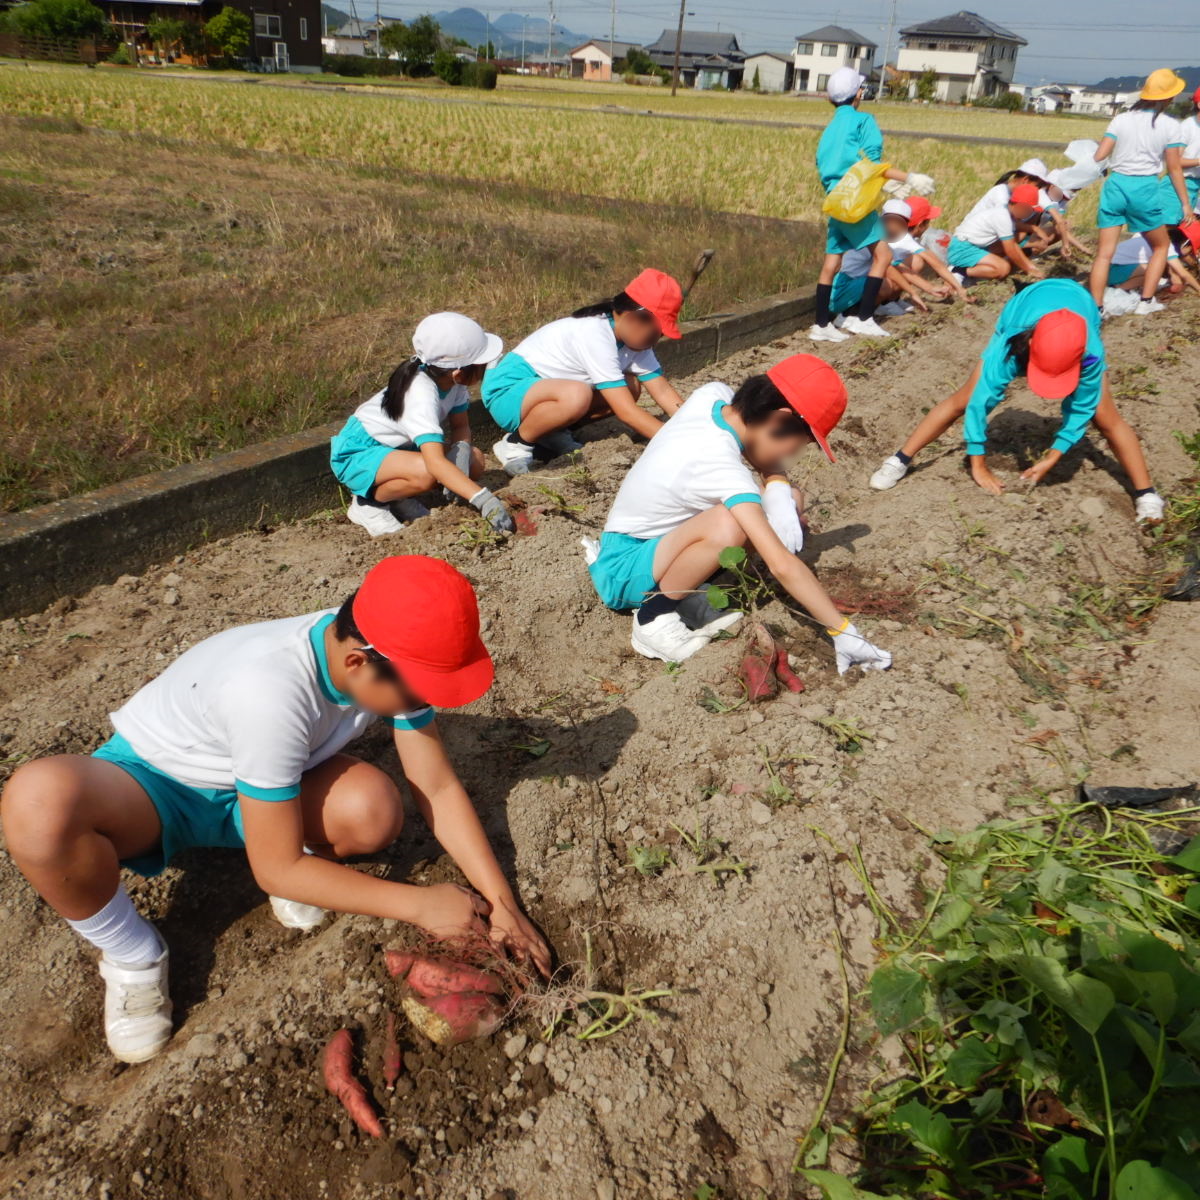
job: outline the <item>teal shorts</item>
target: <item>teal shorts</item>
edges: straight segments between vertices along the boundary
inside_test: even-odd
[[[1160,179],[1160,203],[1163,211],[1165,224],[1177,226],[1194,218],[1197,199],[1200,194],[1200,179],[1185,175],[1185,183],[1189,200],[1187,213],[1180,207],[1179,200],[1172,181],[1168,174]]]
[[[1115,172],[1109,175],[1102,188],[1096,222],[1099,229],[1127,226],[1131,232],[1146,232],[1160,227],[1165,224],[1159,180],[1156,175],[1138,176],[1123,175]]]
[[[1107,277],[1107,286],[1118,288],[1122,287],[1140,268],[1135,264],[1111,265]]]
[[[866,276],[851,277],[839,272],[835,277],[830,302],[830,311],[835,314],[845,313],[857,307],[865,290]]]
[[[145,761],[121,734],[115,734],[91,756],[113,763],[127,773],[146,793],[158,814],[162,828],[160,845],[154,852],[121,861],[121,865],[143,876],[159,875],[175,855],[183,850],[200,847],[244,848],[245,843],[237,794],[234,790],[198,789],[177,780]]]
[[[964,270],[976,265],[990,253],[987,249],[968,242],[953,236],[948,249],[947,258],[948,265]]]
[[[662,537],[641,539],[625,534],[607,531],[602,534],[599,557],[589,565],[589,571],[598,594],[608,608],[619,611],[639,608],[645,601],[648,594],[657,588],[653,568],[655,552]]]
[[[492,368],[485,373],[481,387],[482,400],[496,424],[502,429],[510,433],[516,431],[521,422],[523,405],[528,389],[541,378],[527,361],[515,353],[509,352]]]
[[[845,223],[831,217],[827,219],[827,229],[826,252],[830,254],[841,254],[853,249],[861,249],[883,240],[884,234],[879,212],[875,211],[856,223]]]
[[[331,439],[331,467],[336,478],[355,496],[372,499],[377,475],[382,462],[396,449],[416,449],[412,445],[389,447],[379,442],[370,435],[356,416],[351,416],[341,431]]]

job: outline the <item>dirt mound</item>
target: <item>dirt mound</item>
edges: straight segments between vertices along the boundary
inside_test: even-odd
[[[630,651],[628,621],[597,605],[576,542],[598,528],[636,445],[612,430],[597,430],[579,468],[562,465],[512,484],[538,531],[494,546],[463,507],[446,508],[394,538],[371,543],[339,513],[202,547],[170,564],[0,627],[5,682],[0,747],[10,766],[30,755],[92,749],[108,733],[105,714],[185,647],[227,625],[335,605],[379,556],[407,548],[445,555],[476,582],[498,683],[481,703],[440,718],[449,747],[522,896],[566,962],[581,960],[588,933],[606,984],[674,988],[657,1025],[640,1023],[603,1042],[578,1042],[568,1028],[544,1048],[533,1022],[446,1053],[408,1038],[405,1080],[392,1096],[380,1087],[379,1039],[393,991],[380,952],[404,934],[380,921],[338,916],[307,937],[277,927],[239,854],[195,852],[156,881],[131,880],[138,902],[168,936],[180,1027],[167,1052],[145,1066],[121,1069],[108,1060],[99,1031],[101,992],[86,948],[39,902],[7,861],[0,863],[0,964],[7,986],[0,1022],[0,1188],[14,1196],[334,1198],[400,1196],[590,1200],[594,1197],[689,1197],[705,1182],[734,1197],[788,1196],[795,1139],[809,1123],[841,1021],[833,922],[839,922],[856,990],[873,962],[871,907],[836,855],[859,845],[878,891],[892,904],[913,909],[920,884],[937,879],[924,831],[966,826],[1090,781],[1153,786],[1188,783],[1196,770],[1187,730],[1200,722],[1200,666],[1191,605],[1164,608],[1152,623],[1132,623],[1125,585],[1156,566],[1113,461],[1093,438],[1040,488],[993,499],[971,485],[952,434],[893,493],[870,493],[865,480],[930,405],[963,380],[1007,291],[995,288],[979,307],[898,320],[895,342],[838,346],[831,356],[850,378],[852,412],[836,438],[837,466],[808,453],[794,474],[810,492],[814,529],[805,555],[897,663],[889,674],[837,678],[827,637],[774,601],[759,614],[795,661],[808,690],[750,706],[736,683],[740,641],[717,643],[680,669],[647,662]],[[1119,404],[1142,433],[1159,486],[1175,488],[1191,468],[1171,432],[1196,428],[1194,305],[1108,330]],[[368,1145],[320,1085],[320,1047],[343,1024],[359,1030],[364,1070],[388,1137]],[[995,466],[1009,478],[1051,439],[1054,408],[1018,391],[993,419]],[[450,871],[415,818],[399,843],[365,868],[428,881]],[[699,870],[675,826],[714,839],[749,869],[716,878]],[[877,1049],[857,1024],[836,1111],[877,1068]],[[703,375],[734,380],[808,344],[797,338],[744,353]],[[667,846],[676,865],[646,877],[629,865],[632,847]],[[385,733],[373,731],[357,751],[394,771]]]

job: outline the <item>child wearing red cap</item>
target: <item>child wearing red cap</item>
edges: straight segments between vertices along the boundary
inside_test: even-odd
[[[105,1031],[110,1049],[119,1060],[139,1063],[159,1052],[172,1035],[166,947],[155,928],[137,913],[120,880],[121,866],[146,876],[160,873],[175,853],[191,847],[242,847],[280,922],[292,928],[313,929],[327,909],[401,920],[440,936],[482,932],[547,972],[548,948],[520,909],[441,742],[431,706],[458,707],[483,696],[493,681],[492,661],[480,639],[476,598],[467,579],[440,559],[401,555],[381,561],[339,609],[230,629],[190,648],[111,716],[116,733],[90,757],[64,754],[27,763],[12,775],[0,804],[8,852],[37,892],[101,953],[100,972],[106,984]],[[476,891],[448,884],[417,887],[356,871],[337,860],[375,852],[393,842],[404,824],[401,796],[389,774],[341,750],[379,717],[391,722],[399,762],[419,811]]]
[[[788,481],[784,463],[804,446],[815,441],[833,462],[827,438],[846,408],[846,391],[834,369],[813,355],[796,355],[745,381],[735,393],[726,383],[710,382],[693,393],[629,471],[612,506],[599,544],[584,539],[590,574],[601,600],[612,610],[634,610],[631,645],[644,657],[683,662],[743,615],[711,609],[701,588],[717,570],[721,550],[750,543],[785,590],[823,624],[834,640],[839,673],[856,664],[865,670],[889,668],[892,656],[869,643],[836,608],[815,576],[797,555],[803,544],[800,499]]]
[[[669,417],[682,401],[665,376],[653,349],[661,338],[680,339],[678,318],[683,302],[682,290],[675,279],[658,270],[646,269],[614,298],[582,308],[568,317],[553,322],[533,332],[484,377],[482,396],[490,414],[506,435],[492,449],[508,475],[526,474],[538,459],[544,461],[582,449],[569,433],[569,427],[583,421],[614,415],[636,433],[652,439],[663,423],[636,403],[643,388]]]
[[[1027,223],[1040,212],[1038,188],[1032,184],[1020,184],[1012,190],[1007,203],[999,206],[979,203],[955,229],[948,251],[948,263],[965,277],[977,279],[1004,279],[1016,270],[1038,279],[1045,278],[1045,272],[1033,264],[1016,241],[1016,223]]]
[[[1053,279],[1029,285],[1008,301],[998,318],[995,329],[974,372],[963,387],[930,410],[898,452],[887,459],[869,480],[875,490],[892,489],[905,475],[914,456],[963,417],[966,446],[974,481],[985,490],[998,496],[1005,487],[985,463],[988,416],[1004,399],[1009,385],[1022,373],[1036,395],[1062,402],[1063,423],[1051,446],[1039,460],[1021,474],[1026,481],[1037,484],[1082,437],[1089,422],[1096,425],[1127,474],[1134,489],[1136,518],[1140,523],[1161,521],[1165,505],[1153,486],[1137,436],[1116,409],[1107,380],[1105,350],[1100,334],[1100,315],[1084,288],[1071,280]]]
[[[893,268],[910,288],[920,290],[937,298],[943,298],[952,293],[965,303],[974,304],[975,299],[955,274],[947,268],[941,255],[926,245],[925,239],[933,222],[944,210],[933,205],[926,197],[912,196],[902,203],[908,207],[907,231],[909,240],[888,239],[894,254]],[[942,287],[932,286],[923,277],[927,269],[942,281]],[[887,207],[885,203],[884,210],[886,222]]]
[[[428,515],[429,509],[416,498],[440,485],[447,499],[455,496],[476,508],[499,532],[513,532],[514,524],[502,501],[478,482],[485,468],[482,454],[474,448],[468,414],[469,388],[481,382],[486,365],[500,358],[504,343],[463,314],[446,312],[430,315],[419,323],[413,338],[414,355],[394,370],[386,387],[363,402],[331,442],[331,465],[336,477],[352,494],[347,517],[374,537],[397,532],[409,521]]]

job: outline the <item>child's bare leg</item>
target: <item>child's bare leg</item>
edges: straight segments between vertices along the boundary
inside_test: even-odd
[[[1120,239],[1121,227],[1115,226],[1099,230],[1098,246],[1089,277],[1089,290],[1097,306],[1102,306],[1113,254]]]
[[[719,554],[727,547],[744,545],[745,533],[725,506],[717,506],[693,517],[664,537],[657,547],[653,565],[654,575],[660,591],[673,599],[678,599],[699,587],[717,570]]]
[[[823,285],[832,285],[835,277],[841,266],[843,258],[842,254],[827,253],[824,258],[817,282]]]
[[[351,755],[342,753],[334,756],[303,774],[301,785],[301,801],[305,844],[325,857],[338,858],[373,853],[390,845],[402,830],[404,820],[402,800],[398,789],[386,772]]]
[[[587,415],[592,402],[593,390],[589,384],[580,381],[547,379],[538,381],[529,388],[522,405],[522,419],[516,432],[518,437],[530,444],[552,432],[569,427]]]
[[[968,277],[978,279],[1005,279],[1011,272],[1012,268],[1008,260],[1000,256],[989,252],[984,258],[974,265],[966,269],[965,273]]]
[[[1146,268],[1141,291],[1141,299],[1148,300],[1154,298],[1163,275],[1166,270],[1170,245],[1170,237],[1165,227],[1161,226],[1154,230],[1145,232],[1144,236],[1152,248],[1152,252]]]
[[[395,450],[384,459],[377,470],[373,497],[382,504],[424,494],[437,486],[437,482],[427,468],[422,456],[418,451],[404,450]]]
[[[953,394],[937,404],[925,416],[901,448],[901,453],[911,458],[950,428],[964,413],[971,395],[980,377],[982,364],[976,366],[967,383]]]
[[[1152,487],[1151,478],[1142,448],[1136,433],[1116,408],[1107,379],[1104,379],[1101,401],[1092,420],[1105,439],[1131,483],[1136,492]]]

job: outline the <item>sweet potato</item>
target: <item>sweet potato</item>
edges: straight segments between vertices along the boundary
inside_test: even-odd
[[[402,997],[404,1012],[415,1027],[438,1045],[451,1046],[475,1038],[490,1036],[502,1025],[505,1015],[505,1004],[494,995],[479,993],[459,993],[421,999],[412,995]]]
[[[775,642],[768,630],[760,622],[756,622],[750,628],[739,670],[739,676],[746,689],[749,701],[755,702],[773,697],[777,689],[777,682],[773,670],[776,652]]]
[[[413,953],[399,950],[390,949],[385,952],[385,963],[390,976],[406,976],[417,956]]]
[[[385,1084],[389,1089],[394,1088],[403,1068],[403,1057],[399,1045],[397,1035],[397,1025],[395,1013],[389,1010],[387,1014],[386,1028],[383,1057],[383,1071]]]
[[[802,680],[792,671],[786,650],[779,648],[776,652],[774,667],[775,673],[779,681],[790,691],[794,693],[799,693],[805,691],[805,686]]]
[[[500,979],[468,964],[450,959],[393,950],[385,951],[385,962],[390,975],[401,978],[420,996],[425,998],[467,992],[482,992],[503,996],[504,986]]]
[[[337,1097],[357,1126],[372,1137],[379,1138],[383,1137],[383,1130],[362,1086],[354,1077],[352,1071],[352,1056],[353,1052],[352,1035],[348,1029],[340,1029],[330,1040],[325,1048],[323,1056],[323,1074],[325,1087]]]

